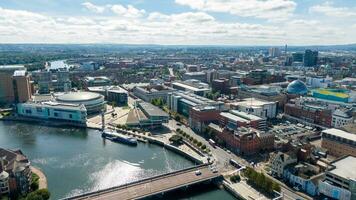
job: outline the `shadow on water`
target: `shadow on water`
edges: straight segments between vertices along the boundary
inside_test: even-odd
[[[232,195],[228,194],[224,189],[219,189],[217,185],[212,183],[201,183],[203,184],[198,184],[193,186],[187,187],[189,188],[180,189],[156,196],[144,199],[151,200],[167,200],[165,199],[173,200],[177,200],[188,199],[193,200],[202,198],[208,200],[214,200],[218,198],[222,200],[231,200],[235,199]],[[216,196],[218,191],[219,194],[220,192],[225,195],[218,194],[220,195]]]

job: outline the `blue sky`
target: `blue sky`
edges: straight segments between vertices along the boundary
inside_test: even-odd
[[[296,45],[329,44],[339,44],[356,43],[356,0],[350,0],[130,0],[33,0],[29,1],[19,0],[0,0],[0,43],[120,43],[143,44],[182,44],[231,45],[281,45],[285,44]]]

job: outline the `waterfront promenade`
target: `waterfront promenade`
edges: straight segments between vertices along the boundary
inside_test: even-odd
[[[153,177],[135,182],[124,185],[103,190],[80,195],[78,196],[67,198],[69,200],[79,200],[83,199],[102,200],[111,200],[118,199],[123,200],[140,199],[157,195],[161,195],[167,192],[186,187],[196,184],[208,181],[212,181],[222,176],[216,172],[214,173],[207,164],[201,165],[182,170],[177,171],[166,174]],[[195,173],[199,170],[200,174]]]
[[[30,168],[32,172],[39,176],[39,189],[46,189],[48,187],[47,180],[47,179],[44,173],[39,169],[35,167],[31,166]]]

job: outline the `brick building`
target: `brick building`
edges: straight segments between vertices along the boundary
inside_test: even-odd
[[[204,132],[207,127],[210,123],[214,123],[218,122],[220,112],[222,112],[220,110],[213,106],[198,106],[190,109],[189,120],[189,124],[192,129],[197,132],[200,133]]]
[[[341,157],[347,155],[351,155],[356,157],[356,135],[348,132],[333,128],[331,129],[327,129],[322,131],[322,135],[321,146],[326,149],[327,149],[330,154],[333,155],[337,157]]]
[[[248,129],[243,127],[239,128],[236,130],[230,130],[226,128],[222,128],[215,124],[210,124],[209,127],[215,132],[217,140],[223,141],[221,142],[225,144],[225,146],[235,153],[242,155],[250,155],[255,154],[261,151],[269,151],[274,149],[274,134],[263,133],[251,128]]]
[[[316,104],[316,103],[302,98],[298,98],[293,100],[289,103],[286,104],[284,110],[285,114],[299,119],[308,123],[310,123],[318,125],[325,127],[331,127],[332,123],[332,110],[325,106],[320,104]]]

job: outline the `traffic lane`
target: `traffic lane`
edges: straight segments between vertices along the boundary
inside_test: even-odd
[[[140,184],[140,183],[130,187],[126,188],[125,187],[106,193],[96,196],[92,196],[86,199],[94,199],[99,200],[110,199],[129,199],[140,198],[149,195],[153,193],[158,193],[162,191],[177,187],[187,184],[202,180],[208,179],[214,177],[219,176],[219,173],[214,173],[210,170],[208,166],[207,167],[199,168],[201,175],[196,175],[195,173],[197,169],[183,173],[171,176],[165,177],[161,179],[154,179],[150,181]]]

